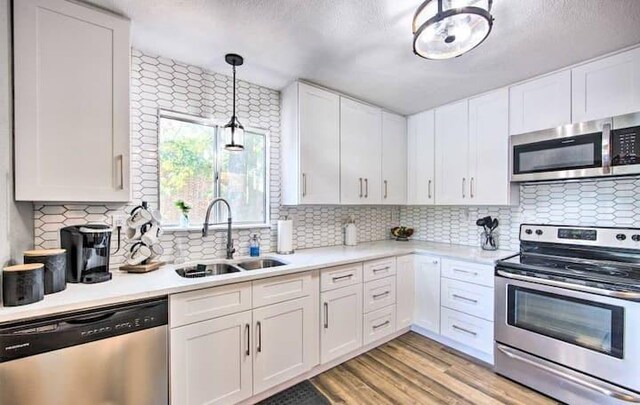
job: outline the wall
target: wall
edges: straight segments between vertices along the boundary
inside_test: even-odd
[[[541,184],[531,184],[521,185],[520,192],[521,199],[519,207],[404,207],[400,208],[400,221],[403,225],[415,227],[417,239],[479,246],[480,230],[475,224],[476,219],[488,215],[499,218],[501,224],[498,229],[500,246],[505,249],[518,250],[519,224],[524,223],[561,224],[566,225],[640,227],[640,177]]]
[[[132,131],[131,158],[133,204],[58,204],[36,203],[33,212],[35,224],[35,243],[39,248],[59,247],[59,227],[88,222],[111,224],[111,215],[125,213],[144,200],[157,207],[158,197],[157,141],[158,127],[158,108],[227,121],[231,113],[231,101],[232,81],[230,77],[161,57],[145,54],[137,50],[132,50],[131,106]],[[297,249],[342,244],[342,225],[351,213],[355,216],[361,241],[388,239],[389,229],[399,216],[399,207],[284,207],[280,205],[280,92],[239,80],[238,85],[238,115],[243,125],[267,129],[270,137],[270,192],[271,228],[236,230],[233,234],[240,255],[248,254],[249,237],[254,233],[259,233],[264,251],[274,251],[276,247],[276,221],[287,216],[294,220],[294,244]],[[172,261],[175,246],[182,243],[188,251],[188,256],[193,259],[213,256],[224,257],[226,231],[212,232],[209,237],[203,239],[199,230],[187,231],[166,232],[161,239],[166,253],[162,260]],[[112,267],[123,263],[125,249],[115,252],[116,243],[112,243]],[[237,75],[242,77],[242,68]]]

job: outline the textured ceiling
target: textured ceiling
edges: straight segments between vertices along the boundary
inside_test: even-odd
[[[404,114],[416,112],[518,81],[640,42],[640,0],[494,0],[493,13],[495,18],[494,31],[480,47],[459,58],[446,61],[428,61],[412,54],[411,18],[421,0],[90,0],[90,2],[127,16],[133,21],[133,45],[139,49],[225,73],[231,73],[223,58],[224,53],[235,52],[245,56],[245,65],[238,70],[238,77],[272,88],[280,89],[296,78],[302,78],[346,93]]]

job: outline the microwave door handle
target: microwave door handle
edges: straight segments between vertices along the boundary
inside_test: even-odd
[[[604,123],[602,131],[602,162],[603,174],[610,174],[611,172],[611,123]]]

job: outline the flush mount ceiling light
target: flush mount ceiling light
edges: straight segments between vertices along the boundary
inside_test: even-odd
[[[225,61],[232,66],[233,72],[233,110],[231,119],[224,127],[227,143],[224,148],[229,151],[243,151],[244,149],[243,143],[244,135],[244,128],[237,118],[236,113],[236,66],[239,66],[243,64],[243,57],[236,54],[227,54],[225,57]]]
[[[475,48],[485,40],[491,31],[493,23],[493,18],[490,12],[493,0],[426,0],[417,8],[413,21],[413,52],[422,58],[439,60],[455,58]]]

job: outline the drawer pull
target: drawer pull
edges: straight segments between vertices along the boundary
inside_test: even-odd
[[[454,268],[453,271],[456,272],[465,274],[469,274],[474,276],[478,276],[478,272],[471,271]]]
[[[372,297],[375,301],[376,300],[382,297],[386,296],[390,294],[390,291],[385,291],[385,292],[378,294],[373,295]]]
[[[327,329],[328,329],[329,324],[328,323],[328,304],[326,301],[324,304],[324,328]]]
[[[387,320],[386,321],[378,325],[373,325],[372,328],[374,330],[376,330],[382,327],[386,326],[390,324],[390,322],[391,321]]]
[[[373,269],[373,273],[376,273],[389,270],[390,268],[390,266],[388,266],[384,267],[375,269]]]
[[[452,328],[462,332],[466,333],[475,337],[477,336],[477,333],[464,328],[458,326],[454,324],[453,323]]]
[[[469,302],[476,304],[478,303],[478,300],[474,299],[473,299],[456,294],[452,294],[453,297],[457,299]]]
[[[337,276],[332,278],[332,279],[334,282],[343,280],[350,279],[353,277],[353,274],[346,274],[348,275],[341,276]]]

